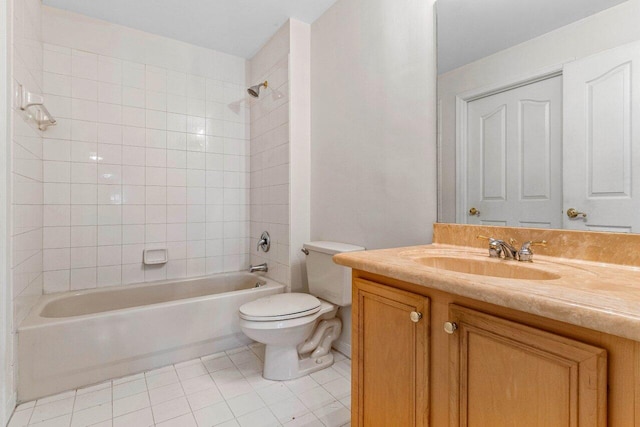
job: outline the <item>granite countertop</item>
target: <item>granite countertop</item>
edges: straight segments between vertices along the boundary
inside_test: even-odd
[[[640,342],[640,267],[629,266],[547,256],[536,254],[533,263],[523,263],[489,258],[487,249],[437,243],[429,245],[338,254],[333,259],[338,264],[465,297],[580,326]],[[443,256],[477,260],[488,263],[514,263],[515,268],[532,268],[559,275],[551,280],[528,280],[468,274],[430,267],[420,263],[420,258]]]

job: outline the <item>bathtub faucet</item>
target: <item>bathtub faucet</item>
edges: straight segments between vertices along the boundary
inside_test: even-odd
[[[266,262],[258,265],[250,265],[249,270],[250,274],[251,273],[258,271],[263,272],[268,272],[268,267]]]

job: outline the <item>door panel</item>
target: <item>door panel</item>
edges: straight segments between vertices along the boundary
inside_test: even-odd
[[[482,201],[487,201],[491,200],[500,201],[506,201],[506,106],[502,105],[495,111],[485,116],[481,117],[481,129],[480,151],[482,154],[482,178],[481,182],[482,190]]]
[[[467,206],[476,208],[481,214],[467,216],[468,223],[488,225],[542,227],[561,227],[562,193],[561,175],[562,161],[561,133],[562,129],[562,77],[555,77],[472,101],[467,106],[467,144],[468,161]]]
[[[574,208],[587,214],[586,219],[582,216],[572,219],[564,215],[564,228],[600,231],[640,232],[640,198],[636,194],[640,188],[640,174],[633,174],[632,169],[640,164],[640,107],[640,50],[640,43],[636,42],[567,64],[564,73],[565,82],[564,93],[566,105],[564,129],[564,154],[565,160],[564,171],[565,201],[564,210]]]

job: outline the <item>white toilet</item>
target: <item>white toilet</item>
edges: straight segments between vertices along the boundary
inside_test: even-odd
[[[317,241],[304,244],[304,248],[308,251],[306,266],[310,294],[298,293],[287,293],[268,296],[242,305],[239,310],[241,330],[250,338],[265,345],[265,354],[263,377],[272,380],[290,380],[333,365],[333,356],[330,350],[333,341],[339,337],[342,327],[340,319],[335,317],[339,307],[351,305],[351,269],[334,264],[331,257],[338,253],[360,251],[365,248],[348,244],[324,241]]]

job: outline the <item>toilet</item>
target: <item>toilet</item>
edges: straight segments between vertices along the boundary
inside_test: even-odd
[[[272,380],[291,380],[333,365],[333,356],[330,350],[333,341],[339,337],[342,329],[341,320],[335,316],[339,308],[351,305],[351,269],[333,263],[332,256],[339,253],[361,251],[363,247],[337,242],[317,241],[304,244],[305,253],[309,252],[306,259],[307,274],[310,293],[287,293],[268,296],[242,305],[239,310],[241,330],[250,338],[265,345],[265,355],[263,371],[263,377]]]

